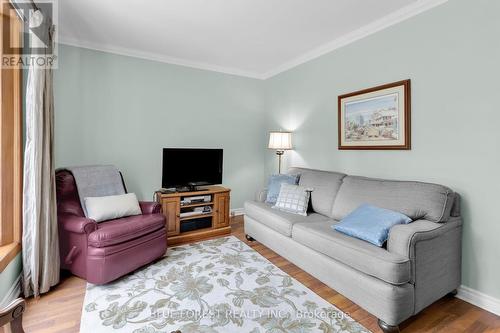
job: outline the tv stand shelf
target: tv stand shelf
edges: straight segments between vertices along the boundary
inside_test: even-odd
[[[214,204],[214,202],[212,200],[211,202],[207,202],[199,203],[190,204],[182,205],[181,203],[181,208],[188,208],[204,206],[213,206]]]
[[[212,213],[200,213],[200,214],[188,216],[182,217],[180,217],[180,220],[181,222],[187,220],[197,219],[203,217],[213,217],[214,214]]]
[[[168,193],[156,192],[157,201],[162,205],[162,209],[167,221],[167,233],[168,245],[172,245],[189,242],[192,242],[220,235],[230,234],[231,230],[229,225],[230,221],[229,209],[230,205],[230,189],[220,186],[207,186],[192,192],[182,192]],[[208,213],[203,213],[181,217],[180,214],[187,208],[203,207],[208,206],[212,208],[212,212]],[[205,196],[210,195],[212,199],[208,202],[198,202],[190,204],[181,205],[181,199],[189,197]],[[181,227],[184,223],[188,223],[196,225],[197,221],[202,222],[199,229],[182,232]],[[208,219],[211,220],[211,226],[207,227]]]

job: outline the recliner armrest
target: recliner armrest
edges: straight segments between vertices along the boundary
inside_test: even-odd
[[[87,234],[97,229],[97,224],[94,220],[86,218],[86,217],[69,214],[63,214],[58,216],[58,222],[60,226],[66,231],[81,234]]]
[[[139,204],[143,215],[148,214],[156,214],[161,213],[161,204],[160,204],[156,202],[152,202],[140,201]]]
[[[265,202],[265,201],[267,198],[268,189],[262,189],[258,191],[257,191],[255,196],[255,200],[258,202]]]
[[[428,240],[441,236],[451,230],[461,226],[462,222],[461,218],[451,218],[447,223],[440,223],[423,220],[418,220],[405,225],[397,225],[391,228],[387,244],[387,251],[404,256],[410,259],[414,259],[415,257],[414,249],[417,242]]]

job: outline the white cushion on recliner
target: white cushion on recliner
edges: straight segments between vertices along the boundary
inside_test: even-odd
[[[109,196],[99,197],[88,197],[84,198],[88,218],[95,220],[97,222],[101,222],[107,220],[115,219],[128,216],[138,215],[142,214],[137,197],[134,193],[128,193],[126,194]]]

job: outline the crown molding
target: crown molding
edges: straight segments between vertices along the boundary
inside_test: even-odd
[[[172,57],[156,53],[152,53],[106,44],[102,44],[79,40],[59,35],[59,43],[72,46],[121,55],[198,69],[245,77],[254,79],[265,80],[307,62],[366,37],[419,14],[449,1],[450,0],[417,0],[417,1],[390,14],[346,34],[334,40],[324,44],[293,59],[284,63],[273,69],[264,73],[251,72],[239,69],[210,64],[195,62],[179,58]]]
[[[264,78],[260,74],[238,69],[203,63],[195,62],[178,58],[168,56],[156,53],[145,52],[133,49],[125,48],[113,45],[96,43],[74,39],[66,36],[59,36],[59,41],[57,43],[71,46],[93,50],[125,56],[159,62],[186,67],[203,70],[244,77],[261,80]]]
[[[295,67],[338,49],[389,27],[449,1],[450,0],[419,0],[415,2],[379,19],[346,34],[332,41],[322,45],[297,57],[292,60],[287,62],[268,72],[261,75],[264,80],[270,78]]]

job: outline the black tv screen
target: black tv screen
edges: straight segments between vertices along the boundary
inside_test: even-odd
[[[222,184],[223,158],[223,149],[217,149],[180,148],[163,148],[163,155],[162,182],[162,188],[183,187],[193,185],[199,186],[204,185]]]

